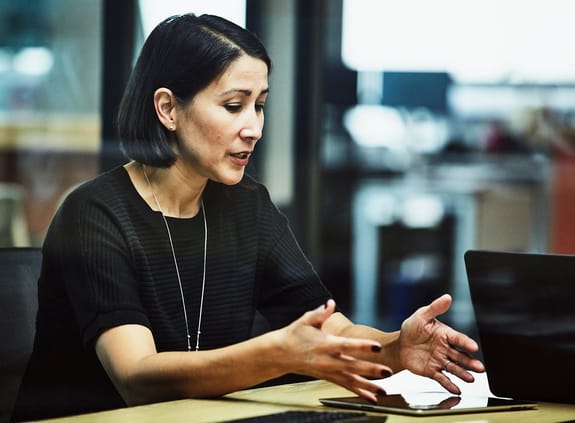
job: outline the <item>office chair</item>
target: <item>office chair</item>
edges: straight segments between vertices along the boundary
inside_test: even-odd
[[[0,248],[0,394],[0,423],[9,421],[16,397],[32,348],[35,331],[35,323],[37,308],[37,283],[40,272],[42,257],[40,248],[33,247],[9,248]]]
[[[24,189],[17,184],[9,183],[0,183],[0,248],[9,247],[26,247],[30,245],[29,232],[24,210]]]

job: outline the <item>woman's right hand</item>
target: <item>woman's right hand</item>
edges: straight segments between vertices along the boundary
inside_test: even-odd
[[[358,356],[374,355],[374,361],[382,346],[377,342],[372,340],[343,337],[331,335],[322,329],[325,322],[335,312],[335,304],[334,300],[329,300],[326,304],[306,313],[300,318],[278,332],[281,336],[280,340],[282,359],[287,368],[287,372],[301,374],[333,382],[373,402],[377,402],[377,395],[385,394],[382,388],[368,379],[379,379],[390,376],[392,372],[390,368],[381,364],[356,358]]]

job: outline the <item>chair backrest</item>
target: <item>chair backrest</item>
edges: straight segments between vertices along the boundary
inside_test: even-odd
[[[27,221],[26,220],[24,206],[24,199],[25,195],[24,190],[20,185],[9,183],[0,183],[0,248],[9,247],[26,247],[30,245],[30,240]]]
[[[36,247],[20,248],[0,248],[0,422],[8,421],[11,414],[14,403],[32,348],[35,331],[35,324],[37,309],[37,285],[42,260],[41,249]]]

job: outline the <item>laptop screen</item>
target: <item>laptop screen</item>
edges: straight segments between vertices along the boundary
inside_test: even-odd
[[[575,256],[561,255],[470,250],[465,253],[465,262],[479,339],[491,391],[498,396],[544,401],[575,403]]]

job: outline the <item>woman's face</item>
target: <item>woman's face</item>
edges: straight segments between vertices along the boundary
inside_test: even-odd
[[[177,120],[176,135],[178,139],[179,151],[179,163],[190,167],[200,176],[229,185],[236,184],[241,180],[256,143],[262,135],[264,120],[263,108],[268,92],[268,68],[263,61],[243,54],[237,59],[215,80],[202,90],[184,107],[176,108]]]

